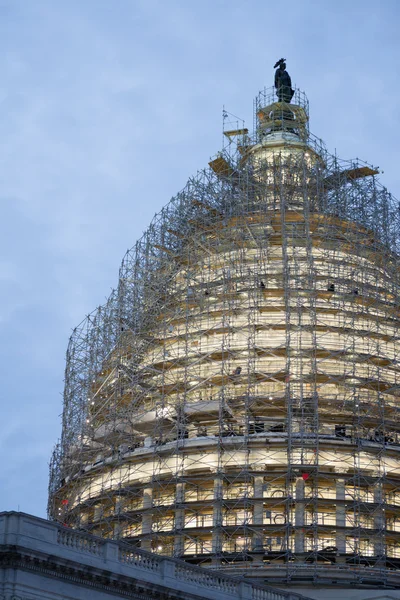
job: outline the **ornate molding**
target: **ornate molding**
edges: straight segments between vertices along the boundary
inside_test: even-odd
[[[10,547],[7,551],[0,554],[0,566],[11,568],[23,569],[64,580],[76,585],[80,585],[115,594],[116,593],[123,597],[134,598],[138,600],[172,600],[177,599],[181,600],[184,596],[179,592],[168,590],[157,585],[139,581],[115,574],[109,571],[86,566],[53,557],[39,557],[16,547]],[[0,596],[0,600],[29,600],[14,595],[8,598]]]

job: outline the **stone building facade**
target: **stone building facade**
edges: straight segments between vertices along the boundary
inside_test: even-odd
[[[141,600],[308,600],[305,596],[292,592],[279,591],[262,585],[254,584],[187,564],[180,560],[165,558],[131,547],[127,544],[110,541],[78,532],[30,515],[14,512],[2,512],[0,516],[0,600],[114,600],[119,597]]]

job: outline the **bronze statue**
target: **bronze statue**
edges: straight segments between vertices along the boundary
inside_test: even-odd
[[[292,88],[291,80],[290,76],[286,70],[286,65],[285,60],[286,59],[282,58],[274,64],[274,68],[276,68],[275,75],[275,87],[279,102],[283,102],[290,103],[292,98],[294,94],[294,90]]]

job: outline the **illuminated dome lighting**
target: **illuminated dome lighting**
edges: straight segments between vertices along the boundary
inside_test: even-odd
[[[254,101],[255,133],[225,123],[226,147],[153,220],[145,234],[123,258],[117,291],[73,331],[67,354],[62,439],[52,458],[48,514],[59,522],[109,538],[123,538],[139,547],[211,568],[262,578],[281,585],[318,584],[400,586],[400,423],[399,412],[400,380],[399,213],[397,204],[377,180],[377,171],[358,161],[345,162],[330,154],[308,131],[308,101],[297,89],[292,104],[275,102],[271,90],[263,90]]]

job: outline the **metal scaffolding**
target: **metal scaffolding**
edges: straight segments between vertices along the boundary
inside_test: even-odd
[[[62,436],[50,465],[49,516],[65,524],[109,538],[123,538],[136,546],[212,568],[240,571],[283,584],[308,581],[400,586],[400,410],[399,205],[378,181],[376,170],[359,161],[341,161],[308,131],[308,100],[297,90],[292,105],[275,102],[270,89],[261,91],[254,104],[254,134],[243,127],[225,130],[223,149],[152,221],[147,231],[122,260],[117,291],[73,331],[67,354]]]

